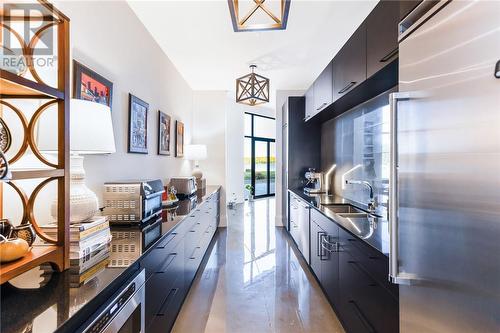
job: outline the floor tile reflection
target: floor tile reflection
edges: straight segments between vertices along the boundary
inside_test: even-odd
[[[236,209],[228,211],[228,228],[218,232],[215,244],[205,267],[198,275],[172,330],[177,333],[200,332],[212,333],[311,332],[343,332],[342,326],[303,261],[299,260],[284,229],[275,227],[275,198],[257,200],[252,203],[237,205]]]

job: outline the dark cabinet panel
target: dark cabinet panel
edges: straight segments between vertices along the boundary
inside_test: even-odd
[[[314,103],[315,105],[314,94],[314,84],[306,91],[305,96],[305,114],[304,121],[307,121],[312,118],[315,114],[315,110]]]
[[[351,256],[342,248],[339,255],[339,269],[340,273],[339,280],[340,297],[337,306],[341,319],[345,329],[348,333],[368,332],[373,333],[377,332],[375,326],[370,322],[369,317],[370,309],[365,308],[364,300],[371,295],[365,295],[367,287],[372,283],[368,276],[360,272]]]
[[[341,228],[339,230],[339,239],[343,249],[348,252],[354,259],[364,266],[374,279],[396,299],[399,297],[399,291],[398,286],[389,282],[388,277],[388,272],[389,262],[387,257],[376,250],[372,248],[361,240],[354,236],[353,236]]]
[[[332,62],[330,62],[315,81],[313,85],[314,91],[314,105],[313,116],[320,112],[333,102],[333,81],[332,66]]]
[[[399,7],[399,20],[401,20],[407,16],[422,0],[402,0],[397,2],[399,2],[400,9]]]
[[[168,290],[172,289],[174,283],[179,276],[182,276],[184,269],[184,246],[182,242],[175,248],[171,251],[164,261],[157,265],[151,277],[146,282],[146,301],[145,313],[146,323],[149,324],[154,321],[156,316],[169,296]]]
[[[346,252],[341,252],[339,257],[340,275],[339,283],[340,295],[340,300],[338,306],[339,311],[347,332],[399,332],[399,321],[398,302],[379,284],[375,281],[367,271],[365,267]]]
[[[316,217],[318,213],[313,210],[311,213],[311,231],[310,238],[311,242],[310,253],[311,260],[310,261],[310,266],[319,281],[321,278],[321,261],[323,253],[320,243],[320,238],[325,235],[325,231],[319,227],[316,221]]]
[[[320,169],[320,144],[321,136],[319,135],[321,128],[318,116],[304,123],[305,105],[305,97],[289,97],[286,102],[284,115],[287,119],[288,124],[285,135],[288,139],[288,148],[287,157],[286,165],[288,170],[287,175],[287,189],[295,189],[303,187],[305,183],[304,173],[310,168]]]
[[[399,311],[397,287],[391,287],[387,281],[388,271],[388,262],[384,256],[371,248],[367,245],[341,228],[339,228],[339,240],[340,244],[339,261],[339,287],[340,293],[338,309],[347,332],[399,332]]]
[[[355,87],[366,80],[366,26],[363,22],[338,53],[333,60],[333,73],[334,101],[345,95]]]
[[[321,264],[321,283],[331,303],[337,305],[339,298],[339,259],[338,236],[338,226],[324,217],[323,218],[330,224],[324,225],[325,234],[320,236]]]
[[[397,58],[398,52],[398,34],[399,12],[400,8],[399,1],[394,1],[384,0],[379,2],[372,12],[369,15],[366,20],[366,41],[367,45],[366,49],[367,59],[367,77],[370,77],[376,73],[392,61]]]
[[[219,221],[220,201],[218,192],[209,198],[189,216],[171,233],[162,238],[148,254],[141,261],[141,265],[146,269],[149,277],[146,282],[145,322],[147,332],[169,332],[173,325],[192,282],[199,268],[217,228]]]

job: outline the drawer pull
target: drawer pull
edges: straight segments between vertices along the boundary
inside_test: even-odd
[[[397,46],[395,49],[390,52],[379,61],[383,63],[386,62],[392,58],[399,53],[399,49]]]
[[[202,248],[198,246],[197,246],[192,253],[190,257],[190,259],[194,260],[195,259],[196,259],[195,253],[200,249]]]
[[[171,289],[167,297],[163,303],[161,307],[159,313],[158,311],[157,316],[164,316],[166,311],[168,308],[172,300],[178,292],[179,288],[173,288],[175,289]]]
[[[375,330],[371,324],[367,319],[357,304],[354,300],[350,300],[349,302],[353,307],[354,311],[363,324],[368,330],[371,333],[376,333],[376,331]]]
[[[352,81],[337,93],[342,94],[346,92],[354,86],[354,85],[358,82]]]
[[[162,266],[160,270],[159,270],[154,273],[160,274],[165,273],[170,265],[173,261],[177,255],[177,253],[171,253],[168,258],[166,263]]]
[[[371,276],[362,266],[360,266],[358,262],[354,261],[348,261],[348,263],[352,265],[354,267],[361,273],[367,277],[371,282],[371,283],[375,283],[374,279]]]
[[[176,237],[177,233],[172,233],[164,239],[157,247],[158,249],[162,249],[165,248],[168,243]]]
[[[329,104],[325,102],[323,103],[317,108],[316,107],[316,111],[320,111],[321,110],[327,105]]]

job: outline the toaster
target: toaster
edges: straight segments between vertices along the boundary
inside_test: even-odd
[[[192,195],[197,192],[196,178],[192,176],[187,176],[189,177],[175,177],[171,178],[170,182],[170,186],[174,186],[177,191],[176,195],[181,199]]]
[[[110,217],[110,224],[137,224],[141,225],[158,219],[162,211],[162,196],[164,189],[162,181],[158,179],[157,180],[141,181],[108,182],[104,184],[104,192],[103,197],[105,206],[104,210],[104,214]]]

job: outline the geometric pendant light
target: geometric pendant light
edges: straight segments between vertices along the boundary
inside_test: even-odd
[[[290,0],[228,0],[229,9],[232,21],[234,31],[237,32],[253,31],[276,30],[282,30],[286,29],[290,5]]]
[[[262,76],[254,73],[254,69],[258,66],[254,65],[250,65],[251,73],[237,79],[236,82],[236,102],[239,103],[248,105],[253,106],[269,102],[269,79]]]

